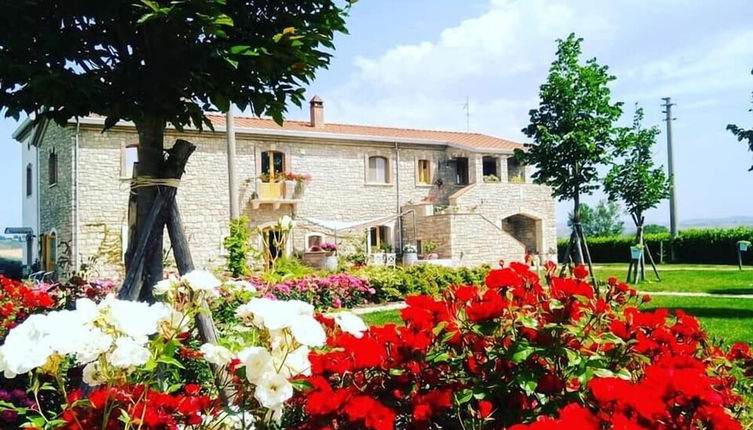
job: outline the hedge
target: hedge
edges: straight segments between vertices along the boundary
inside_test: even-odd
[[[656,262],[660,261],[659,254],[661,247],[660,243],[663,242],[664,256],[664,261],[669,263],[670,246],[674,246],[675,258],[674,263],[711,264],[737,264],[737,242],[743,240],[753,242],[753,228],[743,227],[725,229],[692,229],[680,231],[678,237],[671,241],[669,233],[646,234],[645,240]],[[597,237],[588,239],[589,250],[593,261],[598,263],[627,262],[630,258],[630,246],[635,244],[635,236],[617,236],[615,237]],[[558,240],[558,250],[560,261],[563,260],[568,240]],[[753,247],[750,251],[742,253],[743,264],[753,264]]]

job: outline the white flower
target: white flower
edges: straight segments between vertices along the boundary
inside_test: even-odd
[[[203,291],[212,292],[221,286],[221,282],[210,272],[202,270],[195,270],[185,274],[182,278],[182,280],[187,283],[190,288],[195,291]]]
[[[335,321],[342,331],[353,335],[358,338],[362,337],[364,332],[368,331],[368,328],[361,318],[351,312],[339,312],[334,315]]]
[[[289,216],[285,215],[278,220],[278,224],[280,231],[284,232],[288,232],[294,228],[295,224],[294,220]]]
[[[200,347],[200,351],[204,356],[205,360],[210,363],[220,366],[224,366],[230,363],[233,357],[232,352],[227,349],[227,348],[209,343],[205,343]]]
[[[176,278],[171,277],[160,281],[153,287],[153,294],[159,296],[167,294],[169,292],[174,290],[176,285]]]
[[[171,319],[172,310],[169,306],[163,303],[157,303],[150,305],[146,303],[140,302],[121,300],[117,299],[110,294],[99,306],[100,310],[106,317],[107,322],[111,324],[122,333],[131,337],[140,342],[144,343],[149,335],[155,334],[158,330],[159,323]]]
[[[146,364],[150,357],[150,351],[141,344],[128,337],[119,337],[115,343],[116,347],[108,356],[108,362],[115,367],[126,369]]]
[[[96,361],[88,364],[83,368],[83,372],[82,376],[83,382],[92,387],[97,386],[102,384],[107,381],[102,374],[99,365]]]
[[[292,397],[293,393],[293,385],[283,376],[276,373],[268,373],[258,380],[254,395],[261,405],[267,408],[274,409],[278,408],[286,401]]]
[[[267,375],[272,373],[276,373],[274,368],[271,354],[264,347],[249,347],[239,352],[238,357],[245,366],[247,379],[252,383],[255,383]]]
[[[91,329],[79,345],[76,354],[76,359],[79,364],[89,363],[96,360],[100,355],[105,353],[111,348],[114,339],[100,330],[101,329],[95,327]]]
[[[300,344],[312,347],[316,347],[323,346],[326,341],[326,334],[320,323],[312,316],[296,316],[293,320],[290,326],[291,332],[295,338]]]
[[[166,323],[163,327],[162,333],[165,334],[182,333],[187,331],[190,327],[190,319],[183,313],[175,309],[171,309],[170,316],[162,321]]]
[[[306,346],[301,346],[289,353],[287,350],[280,349],[273,351],[272,355],[275,367],[280,369],[280,373],[287,378],[291,378],[300,375],[311,376],[311,364],[308,358],[309,352],[309,348]]]

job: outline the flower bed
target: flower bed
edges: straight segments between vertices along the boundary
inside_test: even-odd
[[[321,291],[368,289],[364,280],[343,275],[284,283],[273,300],[255,284],[245,281],[221,282],[208,272],[198,271],[159,282],[153,292],[164,300],[154,304],[121,301],[111,296],[100,299],[78,298],[74,310],[35,309],[47,314],[34,315],[10,331],[0,348],[0,368],[7,377],[29,373],[29,398],[8,393],[5,412],[35,428],[83,430],[128,429],[197,429],[238,430],[287,428],[305,430],[340,429],[367,430],[458,428],[482,430],[572,429],[741,430],[738,420],[747,410],[742,395],[751,392],[753,357],[747,344],[735,344],[728,352],[708,342],[696,319],[679,311],[642,312],[638,307],[648,299],[614,278],[598,293],[585,281],[589,273],[581,267],[574,269],[575,278],[554,278],[555,265],[549,265],[545,283],[525,265],[511,264],[511,268],[489,271],[482,285],[454,285],[438,296],[416,295],[407,298],[408,307],[400,312],[405,325],[370,328],[350,312],[338,312],[330,319],[316,313],[314,305],[298,300],[285,300],[284,294],[311,294],[321,301]],[[219,325],[219,343],[206,343],[197,337],[195,318],[212,310]],[[80,391],[81,379],[95,389]]]
[[[647,299],[638,297],[634,290],[612,278],[600,298],[584,280],[588,273],[581,268],[576,271],[582,279],[550,278],[549,286],[542,285],[526,266],[514,264],[512,269],[494,270],[486,279],[486,287],[460,286],[452,288],[439,300],[426,296],[410,296],[402,316],[406,327],[387,326],[372,329],[362,337],[345,334],[333,335],[328,342],[329,350],[311,356],[313,375],[307,381],[315,388],[300,393],[297,399],[306,419],[294,424],[302,429],[338,428],[386,430],[420,428],[529,429],[741,429],[732,414],[741,412],[741,398],[735,393],[742,381],[733,377],[745,366],[750,373],[753,362],[748,348],[738,344],[729,355],[709,345],[696,320],[680,311],[672,317],[667,311],[641,312],[634,306]]]
[[[301,300],[311,304],[317,309],[324,310],[331,308],[350,308],[369,303],[374,303],[377,299],[376,290],[370,286],[367,280],[344,273],[342,274],[333,274],[322,277],[307,276],[299,279],[289,280],[267,288],[261,291],[265,297],[287,300]]]

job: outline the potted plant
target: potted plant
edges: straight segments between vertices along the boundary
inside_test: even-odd
[[[631,259],[634,260],[640,260],[643,254],[643,245],[638,244],[630,247],[631,255]]]
[[[422,248],[425,254],[424,255],[425,259],[431,260],[438,259],[438,254],[434,252],[438,247],[438,244],[434,242],[430,241],[426,241],[422,243]]]
[[[391,244],[387,243],[383,243],[379,246],[379,250],[383,253],[391,253],[393,250],[393,248]]]
[[[286,197],[290,193],[291,198],[296,199],[300,199],[303,195],[304,190],[306,185],[311,181],[311,176],[308,174],[286,173],[286,180],[285,184],[286,188]]]
[[[337,268],[338,262],[336,254],[337,250],[337,245],[333,243],[323,243],[318,247],[323,251],[324,251],[326,256],[323,260],[322,265],[323,270],[334,270]]]
[[[402,260],[404,266],[410,266],[414,264],[418,259],[417,250],[416,246],[411,244],[407,244],[403,246],[403,251]]]

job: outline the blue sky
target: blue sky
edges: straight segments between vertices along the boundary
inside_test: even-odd
[[[360,0],[353,8],[349,21],[350,35],[338,37],[332,68],[320,72],[308,95],[318,94],[325,99],[325,121],[455,130],[466,130],[466,118],[462,105],[468,96],[471,102],[471,130],[524,141],[520,130],[528,123],[527,111],[537,105],[538,87],[543,82],[555,50],[554,40],[574,31],[586,40],[583,45],[585,57],[595,57],[619,78],[613,85],[613,98],[625,102],[628,111],[623,123],[628,124],[633,103],[639,102],[646,111],[646,125],[662,125],[661,97],[671,96],[675,104],[674,138],[679,214],[680,220],[753,214],[753,199],[745,197],[753,185],[753,173],[747,171],[753,161],[753,156],[724,127],[731,122],[753,127],[753,114],[748,113],[753,87],[753,28],[749,24],[753,3],[748,0],[705,1],[697,0],[618,0],[614,1],[546,0]],[[20,147],[10,137],[17,124],[13,120],[1,119],[0,132],[0,228],[21,223],[21,177]],[[667,222],[667,203],[647,215],[648,222]],[[661,133],[655,156],[660,163],[666,164],[665,135]],[[558,204],[558,220],[564,220],[571,203]],[[293,119],[304,118],[306,113],[293,109],[288,116]],[[597,194],[586,201],[594,202],[602,196]]]

